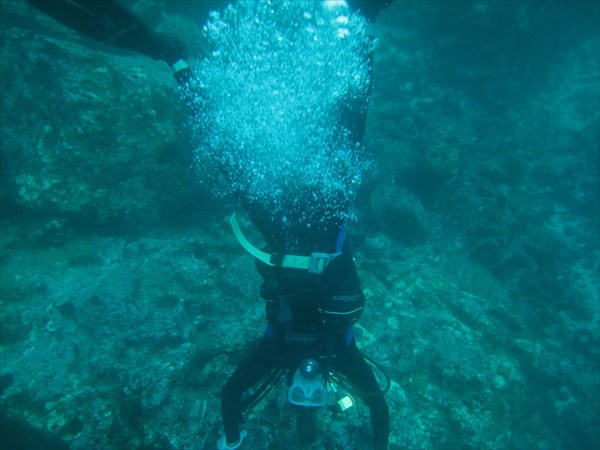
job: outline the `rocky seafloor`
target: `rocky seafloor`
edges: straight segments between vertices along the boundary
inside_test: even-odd
[[[368,305],[356,331],[359,347],[385,367],[393,382],[389,393],[392,449],[600,449],[599,160],[599,3],[583,2],[397,2],[382,14],[374,30],[380,40],[375,59],[375,84],[365,141],[379,167],[360,194],[359,221],[352,227],[355,255]],[[23,2],[0,2],[1,33],[0,324],[1,449],[97,448],[213,449],[221,432],[219,392],[224,381],[261,334],[265,326],[258,274],[230,231],[226,217],[237,207],[233,200],[213,199],[207,182],[190,168],[190,142],[183,108],[168,68],[159,62],[101,46],[67,31]],[[281,385],[247,415],[247,448],[368,449],[370,427],[366,408],[361,402],[345,416],[320,411],[316,443],[297,445],[292,410],[285,404]],[[177,33],[193,52],[202,50],[199,27],[189,2],[137,2],[128,3],[156,29]]]

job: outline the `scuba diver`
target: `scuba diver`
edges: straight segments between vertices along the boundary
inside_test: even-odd
[[[283,373],[290,371],[288,401],[300,411],[297,417],[298,431],[306,437],[313,434],[315,425],[313,412],[327,403],[328,387],[338,382],[350,386],[370,409],[373,448],[386,450],[389,436],[389,411],[383,392],[366,357],[358,350],[352,325],[360,318],[365,305],[365,299],[348,242],[343,218],[330,214],[325,221],[322,210],[311,211],[313,217],[323,216],[309,227],[285,226],[301,222],[298,215],[305,214],[304,206],[314,194],[306,191],[284,201],[285,216],[274,220],[269,205],[243,192],[238,192],[241,204],[266,241],[266,249],[257,249],[245,238],[234,215],[231,224],[237,239],[246,250],[254,256],[257,269],[263,280],[260,293],[266,304],[267,327],[259,346],[246,355],[222,388],[221,403],[225,436],[218,441],[218,448],[228,450],[242,448],[246,433],[241,431],[243,412],[262,398]],[[26,0],[31,4],[67,26],[89,37],[109,45],[134,51],[165,62],[172,68],[183,97],[193,117],[204,106],[193,91],[194,74],[187,63],[184,48],[176,42],[153,32],[128,9],[113,1],[81,0]],[[341,111],[338,125],[348,131],[351,140],[358,144],[362,142],[371,86],[362,98],[348,100]],[[359,12],[369,23],[375,20],[380,10],[388,6],[392,0],[350,0],[340,2],[352,12]],[[371,64],[373,55],[369,53],[363,56]],[[247,393],[260,384],[254,394]]]

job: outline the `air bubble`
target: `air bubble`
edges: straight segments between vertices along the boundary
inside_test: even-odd
[[[361,16],[347,13],[345,2],[331,2],[332,8],[323,8],[318,2],[296,0],[276,2],[239,2],[229,7],[221,14],[212,14],[203,31],[215,51],[194,66],[195,80],[191,82],[190,91],[199,93],[191,102],[205,105],[194,118],[193,130],[197,143],[194,159],[201,177],[208,167],[218,167],[234,193],[261,204],[261,208],[290,225],[315,226],[322,222],[352,218],[352,206],[362,174],[371,166],[362,153],[362,147],[351,140],[352,134],[339,119],[340,102],[355,98],[363,102],[368,94],[370,75],[366,62],[371,43],[365,39],[367,24]],[[222,194],[222,184],[214,192]]]

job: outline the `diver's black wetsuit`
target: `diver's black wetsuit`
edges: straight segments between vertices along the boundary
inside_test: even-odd
[[[356,346],[352,325],[361,315],[365,300],[351,253],[346,242],[342,219],[317,208],[309,212],[314,215],[329,216],[330,220],[314,220],[310,227],[289,225],[298,222],[293,214],[306,214],[307,206],[315,202],[303,201],[303,194],[307,198],[313,193],[307,192],[288,199],[289,205],[283,207],[287,218],[274,217],[268,206],[240,195],[242,205],[267,242],[269,253],[281,254],[310,255],[314,252],[334,254],[339,253],[319,275],[303,270],[269,266],[257,260],[256,266],[263,279],[261,294],[266,303],[267,329],[259,345],[244,358],[222,389],[222,417],[228,444],[239,441],[243,408],[242,395],[278,368],[295,369],[305,358],[314,358],[328,371],[341,374],[356,387],[358,393],[370,409],[374,449],[387,449],[389,433],[389,414],[387,404],[372,370]],[[339,126],[348,131],[355,142],[361,142],[364,135],[369,92],[365,98],[356,99],[340,108]],[[374,20],[379,10],[391,2],[372,0],[355,3],[370,21]],[[185,99],[185,80],[182,84]],[[372,61],[370,53],[367,58]]]
[[[264,337],[257,348],[244,358],[222,390],[222,410],[227,442],[233,443],[239,440],[242,409],[242,394],[277,367],[296,368],[300,361],[308,357],[319,360],[327,371],[331,370],[343,374],[357,389],[370,409],[375,449],[387,449],[389,430],[389,416],[387,404],[371,369],[356,347],[352,325],[360,317],[365,301],[351,253],[345,244],[345,232],[341,218],[317,222],[309,228],[290,227],[283,218],[274,218],[264,205],[249,200],[242,195],[240,201],[268,243],[268,251],[283,254],[309,255],[314,252],[339,253],[320,274],[316,274],[303,270],[269,266],[257,260],[257,268],[263,279],[261,294],[265,301],[268,324]],[[27,0],[32,4],[64,24],[92,38],[111,45],[139,52],[153,58],[163,60],[175,68],[179,60],[186,57],[181,47],[158,36],[152,32],[132,13],[114,1],[78,0]],[[350,133],[354,142],[361,142],[364,133],[368,96],[340,107],[340,125]],[[390,4],[392,0],[348,0],[350,7],[360,12],[370,21],[374,21],[379,10]],[[182,90],[184,99],[188,99],[192,115],[198,106],[194,93],[188,91],[191,72],[189,68],[176,71],[175,77]],[[290,202],[289,223],[294,223],[294,214],[302,209],[303,199],[301,193]]]
[[[322,274],[311,274],[305,271],[268,266],[257,261],[257,267],[264,281],[261,288],[261,296],[265,299],[268,324],[264,337],[258,347],[245,357],[222,390],[222,415],[228,442],[236,442],[239,437],[242,414],[242,394],[277,368],[295,369],[305,358],[315,358],[325,370],[341,374],[356,387],[359,394],[370,408],[374,448],[387,449],[389,430],[389,414],[385,399],[370,367],[358,350],[351,325],[359,318],[365,300],[350,251],[344,251],[327,266]]]
[[[370,409],[374,449],[386,449],[389,435],[389,413],[387,404],[372,370],[357,348],[352,326],[361,315],[365,300],[351,253],[345,241],[345,232],[341,219],[316,222],[310,228],[300,227],[290,230],[281,218],[273,218],[270,211],[263,210],[264,206],[241,198],[242,204],[267,242],[269,252],[288,254],[309,255],[314,252],[339,253],[319,275],[303,270],[269,266],[257,260],[256,266],[263,279],[261,294],[266,303],[267,329],[259,345],[244,358],[222,389],[222,415],[228,444],[239,441],[243,408],[242,395],[277,368],[294,369],[306,358],[315,358],[328,371],[341,374],[354,386]],[[368,96],[341,107],[340,125],[350,132],[354,142],[361,142],[364,134],[368,101]],[[392,2],[385,0],[349,2],[372,22],[380,9]],[[289,211],[292,215],[296,205],[303,205],[302,197],[291,200]],[[295,222],[291,216],[287,222]]]

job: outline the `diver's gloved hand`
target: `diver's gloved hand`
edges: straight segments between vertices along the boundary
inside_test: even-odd
[[[152,49],[146,54],[154,59],[164,61],[172,68],[174,77],[180,86],[188,82],[192,76],[192,72],[186,61],[187,57],[187,51],[183,43],[173,36],[161,33],[152,33],[154,43]]]
[[[217,446],[217,450],[234,450],[240,448],[241,445],[247,435],[247,431],[243,431],[240,433],[240,437],[239,439],[236,443],[230,444],[227,443],[226,437],[223,437],[218,441]]]
[[[154,44],[152,48],[148,48],[147,55],[154,59],[163,61],[172,67],[178,60],[187,60],[187,50],[182,42],[175,37],[164,33],[159,33],[153,32]]]
[[[379,14],[380,10],[384,9],[391,5],[393,0],[348,0],[348,5],[352,11],[358,11],[369,22],[375,22]]]

